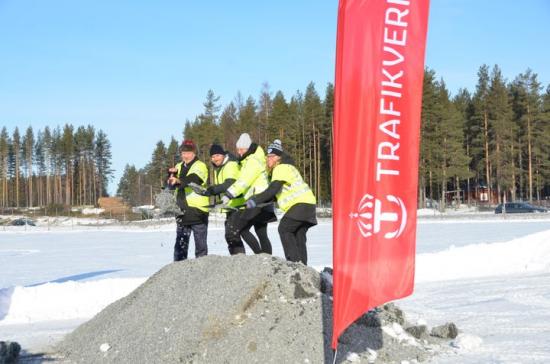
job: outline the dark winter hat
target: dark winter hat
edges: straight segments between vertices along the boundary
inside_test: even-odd
[[[225,155],[226,153],[221,145],[217,144],[212,144],[209,152],[211,157],[212,156],[218,154]]]
[[[191,140],[189,139],[187,139],[183,141],[179,149],[181,153],[182,152],[195,152],[196,154],[196,147],[195,143]]]
[[[283,154],[283,149],[281,141],[278,139],[276,139],[268,146],[267,150],[267,154],[274,154],[280,156]]]

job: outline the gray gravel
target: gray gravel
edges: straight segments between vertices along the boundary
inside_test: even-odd
[[[57,347],[56,361],[75,363],[326,363],[332,363],[332,352],[330,348],[332,313],[332,297],[322,292],[331,292],[329,272],[323,273],[323,277],[316,271],[299,263],[289,263],[278,258],[265,255],[247,256],[239,255],[231,257],[211,256],[170,264],[154,275],[129,295],[112,304],[66,337]],[[385,305],[361,317],[340,338],[337,362],[380,363],[399,363],[403,360],[414,362],[428,359],[447,345],[446,341],[431,337],[427,339],[417,340],[403,330],[400,337],[389,336],[384,328],[407,326],[403,312],[393,305]]]

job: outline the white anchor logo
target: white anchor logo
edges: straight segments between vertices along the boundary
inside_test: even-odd
[[[369,237],[380,232],[382,227],[382,223],[384,222],[386,227],[390,223],[395,226],[395,223],[399,222],[399,225],[397,229],[384,234],[385,239],[391,239],[399,237],[402,233],[406,225],[407,213],[405,206],[400,198],[390,195],[386,196],[387,201],[398,206],[398,212],[382,211],[382,201],[366,193],[361,200],[358,207],[358,212],[349,214],[351,218],[356,218],[358,227],[363,237]]]

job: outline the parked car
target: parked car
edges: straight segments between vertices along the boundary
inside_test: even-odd
[[[30,219],[24,218],[19,218],[17,219],[12,221],[11,224],[11,225],[16,226],[22,226],[27,225],[32,226],[36,226],[34,221]]]
[[[505,204],[505,213],[537,213],[548,212],[548,210],[544,208],[534,206],[528,203],[522,202],[511,202]],[[495,213],[498,214],[503,212],[503,205],[499,204],[495,209]]]

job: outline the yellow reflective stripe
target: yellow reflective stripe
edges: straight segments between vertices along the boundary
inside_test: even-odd
[[[233,183],[233,184],[228,190],[228,191],[232,196],[237,197],[234,195],[239,195],[242,193],[239,193],[237,194],[238,191],[243,191],[247,190],[249,186],[248,185],[248,184],[240,179]]]
[[[289,190],[296,188],[300,188],[281,199],[277,201],[278,205],[283,209],[284,209],[286,205],[310,191],[309,187],[305,182],[301,181],[297,183],[296,183],[288,188],[288,190],[280,194],[282,194],[285,192],[289,192]]]

